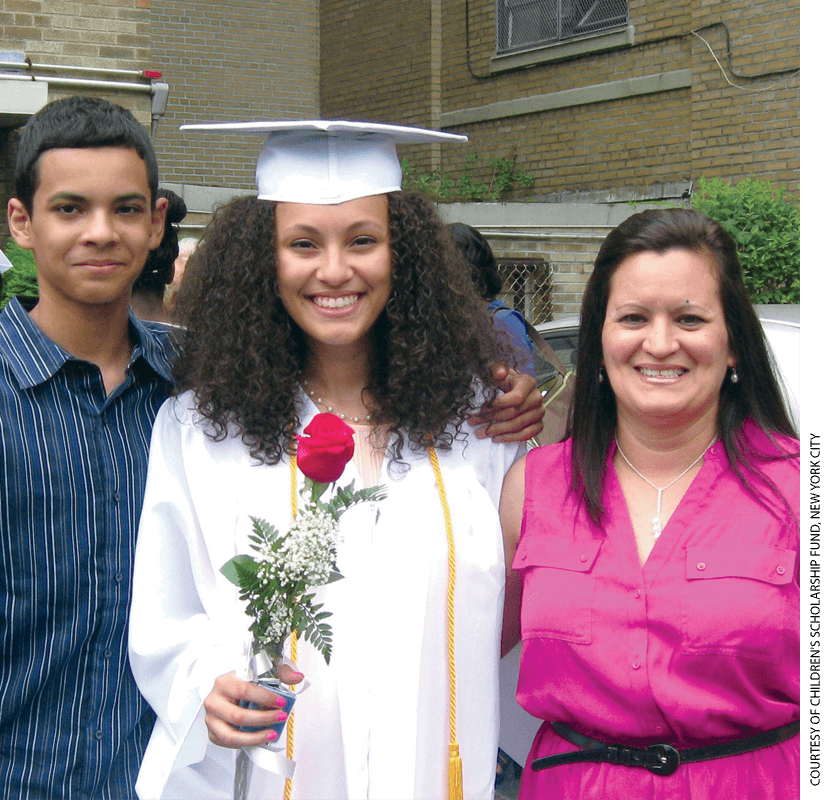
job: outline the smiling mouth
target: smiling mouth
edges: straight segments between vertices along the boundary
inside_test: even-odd
[[[316,296],[312,297],[314,304],[322,308],[343,308],[353,306],[360,298],[360,294],[355,294],[346,296],[334,297]]]
[[[642,367],[638,368],[638,370],[643,376],[647,377],[662,378],[667,379],[678,378],[688,370],[681,368],[655,369]]]

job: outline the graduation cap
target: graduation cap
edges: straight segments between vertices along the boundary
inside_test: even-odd
[[[263,135],[267,137],[257,165],[256,176],[259,199],[312,204],[337,204],[361,197],[400,191],[402,174],[395,144],[466,142],[467,136],[411,127],[367,122],[315,120],[311,121],[276,121],[192,124],[182,125],[180,130],[197,131],[223,131],[229,133]]]

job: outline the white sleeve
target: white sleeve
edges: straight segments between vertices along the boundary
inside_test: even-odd
[[[129,659],[138,687],[158,716],[137,784],[140,796],[159,798],[173,769],[203,760],[208,743],[202,704],[217,676],[236,669],[243,655],[245,625],[240,629],[235,587],[216,571],[232,554],[234,494],[230,486],[222,487],[228,491],[215,491],[217,471],[222,474],[222,464],[212,464],[206,436],[192,421],[193,414],[182,399],[168,400],[158,414],[151,441],[147,483],[137,542],[129,634]],[[230,543],[208,541],[212,532],[224,530]]]

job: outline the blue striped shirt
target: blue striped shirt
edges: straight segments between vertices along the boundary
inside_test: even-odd
[[[44,335],[15,298],[0,315],[0,798],[16,798],[111,798],[117,800],[134,797],[135,776],[154,721],[152,712],[136,688],[127,659],[127,620],[131,589],[134,544],[143,496],[151,428],[158,409],[170,392],[169,345],[161,326],[140,322],[131,316],[132,356],[124,382],[108,396],[98,366],[74,358]]]

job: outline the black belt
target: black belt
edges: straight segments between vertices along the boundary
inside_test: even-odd
[[[607,743],[585,736],[558,722],[550,722],[551,726],[558,735],[580,748],[579,751],[567,752],[535,759],[530,766],[536,771],[564,764],[579,762],[603,762],[647,769],[659,775],[667,776],[673,774],[681,763],[697,762],[746,753],[788,740],[799,732],[799,720],[787,725],[768,731],[732,741],[705,746],[679,750],[671,745],[662,743],[653,744],[646,748],[636,748]]]

